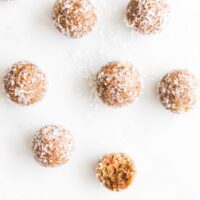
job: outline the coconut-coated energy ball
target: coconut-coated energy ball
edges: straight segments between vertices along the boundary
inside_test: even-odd
[[[42,99],[45,94],[47,90],[47,82],[45,74],[35,65],[33,63],[26,61],[21,61],[14,64],[13,65],[7,72],[4,78],[4,87],[7,94],[12,101],[22,105],[30,105],[36,103]]]
[[[100,182],[107,188],[115,192],[123,190],[128,188],[134,180],[136,176],[136,171],[134,163],[131,158],[127,155],[123,153],[110,153],[112,154],[107,154],[103,156],[97,165],[96,170],[96,174]]]
[[[97,20],[97,16],[95,12],[95,8],[89,0],[57,0],[53,8],[53,15],[52,17],[56,28],[63,34],[69,37],[74,38],[80,38],[89,32],[91,32]]]
[[[162,104],[166,109],[176,113],[181,113],[186,112],[192,108],[197,102],[199,100],[200,90],[200,82],[198,78],[193,74],[189,72],[186,70],[175,70],[166,74],[161,81],[159,85],[158,91],[160,100]]]
[[[48,125],[46,126],[45,126],[35,133],[35,135],[33,139],[33,142],[32,149],[34,157],[42,166],[49,167],[55,167],[65,163],[68,161],[74,149],[74,141],[72,135],[66,130],[61,126],[52,125]]]
[[[161,30],[166,22],[170,11],[170,8],[166,0],[131,0],[128,5],[127,10],[127,15],[126,13],[127,18],[127,22],[129,26],[134,28],[135,30],[144,34],[150,34],[155,33]]]
[[[135,100],[139,95],[141,91],[141,84],[140,75],[137,70],[132,64],[128,63],[124,63],[116,61],[115,61],[107,63],[105,66],[104,65],[101,69],[97,74],[96,79],[96,86],[97,92],[99,96],[103,103],[107,104],[109,106],[119,107],[135,101]]]

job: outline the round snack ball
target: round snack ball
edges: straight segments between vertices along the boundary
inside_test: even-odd
[[[170,10],[170,8],[166,1],[167,0],[131,0],[128,5],[127,10],[127,21],[128,25],[132,27],[137,31],[146,34],[156,33],[156,32],[160,31],[167,20]]]
[[[67,162],[70,157],[72,152],[74,149],[74,141],[71,134],[66,130],[63,127],[54,125],[49,125],[45,126],[35,133],[35,136],[34,136],[32,149],[34,157],[40,164],[46,167],[53,167],[58,166]]]
[[[133,162],[126,154],[122,153],[113,153],[105,155],[104,155],[99,162],[96,168],[96,173],[99,180],[105,187],[113,191],[120,191],[128,188],[131,184],[135,178],[136,174],[136,171],[135,166]]]
[[[199,98],[200,90],[200,82],[198,78],[193,74],[185,70],[175,70],[171,72],[170,72],[164,76],[159,85],[158,91],[160,100],[163,105],[164,105],[166,109],[176,113],[181,113],[186,112],[192,108],[196,103]]]
[[[11,100],[19,104],[24,105],[30,105],[36,103],[42,99],[46,92],[47,88],[47,82],[46,77],[44,73],[38,69],[38,67],[30,62],[26,61],[22,61],[15,63],[11,68],[6,74],[4,78],[4,87],[6,92]]]
[[[110,106],[112,106],[119,107],[133,102],[139,95],[141,91],[141,84],[140,75],[136,69],[134,68],[132,64],[119,62],[118,61],[108,62],[105,66],[104,65],[98,73],[96,79],[96,86],[98,94],[101,100],[106,104]]]
[[[80,38],[89,32],[91,32],[93,27],[95,24],[97,20],[97,16],[95,12],[94,6],[92,5],[90,1],[86,0],[57,0],[53,8],[53,17],[52,17],[56,28],[63,34],[69,37],[74,38]]]

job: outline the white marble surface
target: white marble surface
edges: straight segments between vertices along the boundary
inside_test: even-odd
[[[0,110],[0,200],[53,200],[57,199],[120,200],[128,199],[141,200],[199,200],[200,160],[199,156],[200,148],[199,142],[200,138],[200,106],[185,115],[175,115],[168,112],[160,105],[156,95],[156,86],[161,77],[169,70],[177,68],[188,68],[200,77],[200,14],[199,10],[200,4],[197,0],[183,0],[171,1],[172,9],[171,19],[166,29],[159,34],[152,36],[144,36],[131,31],[123,24],[123,16],[128,0],[93,0],[99,16],[98,24],[93,32],[82,39],[77,40],[69,39],[61,35],[52,25],[50,13],[54,0],[15,0],[11,1],[0,1],[0,67],[1,81],[4,71],[13,63],[20,60],[30,60],[37,64],[47,74],[49,82],[49,90],[44,100],[35,106],[23,107],[11,103],[1,91]],[[95,109],[90,100],[90,91],[87,84],[86,77],[88,72],[99,67],[106,62],[114,59],[120,59],[132,62],[140,71],[144,81],[143,93],[135,104],[121,109],[110,109],[100,104]],[[54,169],[46,169],[37,164],[32,157],[30,145],[30,139],[36,130],[49,123],[54,123],[63,125],[70,130],[76,140],[76,150],[68,164]],[[94,167],[100,156],[111,151],[122,151],[128,153],[135,161],[137,168],[137,178],[134,184],[128,190],[118,193],[113,193],[103,188],[95,178]]]

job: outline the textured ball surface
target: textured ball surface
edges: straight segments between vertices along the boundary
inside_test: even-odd
[[[127,10],[127,21],[128,25],[132,27],[137,31],[146,34],[156,33],[156,32],[160,31],[167,20],[170,10],[170,8],[166,1],[167,0],[131,0],[128,5]]]
[[[55,26],[60,32],[69,37],[75,38],[79,38],[92,31],[93,27],[95,24],[97,20],[97,16],[95,12],[94,6],[87,0],[57,0],[53,8],[53,19]]]
[[[15,63],[11,68],[6,74],[4,78],[4,87],[10,99],[15,102],[22,105],[30,105],[36,103],[41,100],[46,92],[47,88],[47,82],[46,77],[44,73],[38,69],[38,67],[30,62],[24,61],[20,61],[22,62]]]
[[[114,61],[110,62],[104,66],[102,68],[98,73],[96,79],[96,86],[98,94],[101,100],[106,104],[110,106],[112,106],[119,107],[133,102],[139,95],[141,91],[141,83],[140,76],[138,72],[131,64]]]
[[[135,178],[136,174],[136,171],[135,166],[133,162],[126,154],[122,153],[111,153],[113,154],[108,154],[102,157],[102,158],[99,162],[96,168],[96,173],[98,178],[103,185],[107,188],[113,191],[120,191],[128,188],[131,184]]]
[[[33,140],[33,144],[32,149],[34,157],[40,164],[46,167],[53,167],[58,166],[67,162],[69,159],[73,150],[74,150],[74,141],[72,135],[62,127],[61,126],[51,125],[47,125],[36,132]]]
[[[185,70],[176,70],[171,72],[170,72],[164,76],[160,83],[158,91],[159,93],[159,97],[161,102],[165,107],[166,109],[176,113],[179,113],[186,112],[192,108],[196,103],[199,98],[200,90],[200,82],[198,78],[193,74]]]

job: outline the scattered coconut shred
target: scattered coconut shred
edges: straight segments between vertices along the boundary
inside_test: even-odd
[[[79,76],[86,81],[89,89],[89,99],[90,103],[94,108],[98,108],[99,105],[103,105],[109,107],[119,108],[123,106],[128,105],[136,101],[138,97],[141,93],[142,87],[142,81],[139,73],[135,67],[131,63],[127,62],[115,61],[111,61],[99,68],[93,66],[90,68],[79,69],[78,72]],[[79,96],[83,96],[85,94],[79,94]]]

